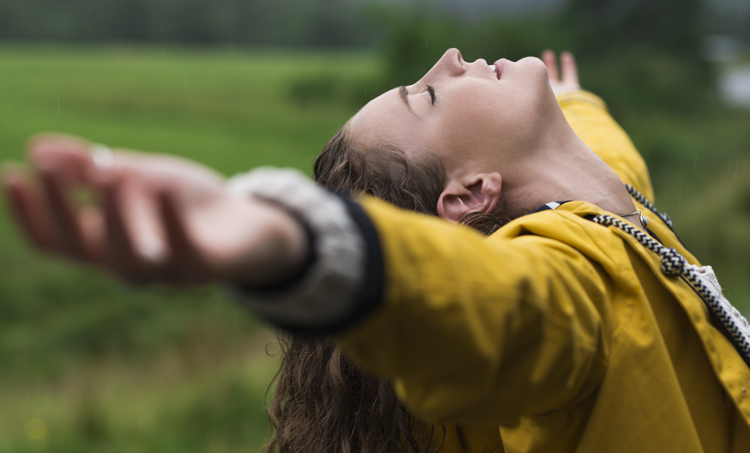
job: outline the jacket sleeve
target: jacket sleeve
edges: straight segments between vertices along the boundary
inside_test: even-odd
[[[382,305],[357,327],[336,339],[340,347],[365,369],[392,380],[399,396],[416,414],[429,421],[457,422],[484,421],[513,424],[523,415],[538,415],[574,404],[592,393],[600,381],[606,367],[605,321],[602,312],[610,289],[594,265],[574,249],[560,242],[532,235],[523,235],[515,239],[493,236],[488,239],[467,227],[454,225],[442,220],[405,212],[373,199],[365,198],[361,202],[378,233],[385,271],[385,296]],[[576,234],[574,221],[566,227]]]
[[[559,103],[568,121],[576,133],[618,176],[622,181],[633,186],[648,199],[654,203],[654,195],[647,167],[642,157],[636,149],[628,136],[610,115],[604,102],[598,97],[591,93],[584,91],[575,91],[557,96]]]

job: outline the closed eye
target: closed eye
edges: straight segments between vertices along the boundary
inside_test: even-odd
[[[427,91],[429,92],[431,99],[432,104],[434,105],[436,98],[435,92],[434,88],[430,85],[427,85]]]

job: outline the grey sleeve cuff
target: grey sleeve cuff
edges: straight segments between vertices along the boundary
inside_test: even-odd
[[[366,245],[359,228],[348,211],[344,200],[325,189],[316,185],[308,178],[295,170],[262,167],[246,173],[237,175],[227,181],[227,190],[238,195],[254,196],[273,202],[287,209],[304,222],[312,234],[315,259],[302,277],[285,288],[271,291],[252,291],[247,288],[229,287],[230,293],[241,303],[272,323],[283,326],[303,326],[307,329],[322,328],[339,323],[356,309],[357,299],[365,275]]]

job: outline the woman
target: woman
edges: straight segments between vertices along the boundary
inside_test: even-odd
[[[316,179],[334,192],[366,192],[406,208],[438,215],[449,222],[397,209],[372,197],[343,198],[286,172],[260,170],[225,182],[204,167],[167,157],[112,152],[69,137],[42,137],[30,143],[30,159],[41,175],[42,189],[17,172],[6,175],[5,188],[23,230],[37,247],[104,267],[128,280],[178,283],[225,282],[259,315],[297,335],[288,348],[273,411],[279,427],[270,447],[286,451],[688,451],[746,451],[750,446],[750,401],[744,397],[750,383],[742,319],[736,318],[690,253],[678,241],[665,217],[644,208],[653,196],[644,162],[595,96],[579,91],[572,55],[563,54],[563,79],[558,81],[554,54],[547,52],[542,59],[466,63],[457,50],[449,50],[418,83],[390,91],[370,102],[330,141],[316,163]],[[62,194],[69,185],[82,183],[97,187],[103,194],[102,207],[77,214]],[[489,232],[516,216],[488,239],[456,223],[465,221]],[[332,338],[336,348],[309,337]],[[388,382],[408,410],[394,399]],[[719,314],[720,325],[706,306]]]

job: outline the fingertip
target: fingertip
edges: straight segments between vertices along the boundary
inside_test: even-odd
[[[60,135],[49,132],[43,132],[34,135],[29,138],[26,143],[27,154],[32,158],[38,157],[39,153],[45,153],[48,149],[57,147],[60,140]]]
[[[36,164],[46,160],[55,159],[62,156],[84,156],[90,146],[89,142],[78,137],[55,133],[46,132],[32,136],[27,142],[27,154],[30,160]]]
[[[38,221],[34,221],[32,211],[29,189],[29,187],[24,187],[23,175],[19,172],[6,172],[4,167],[2,178],[3,194],[10,212],[22,235],[30,245],[41,251],[49,251],[50,247],[49,241],[45,240],[43,231]]]
[[[5,193],[7,199],[18,199],[20,196],[20,191],[23,190],[24,178],[23,166],[8,163],[4,163],[0,169],[0,185]]]
[[[41,143],[53,140],[58,135],[51,132],[39,132],[29,137],[26,141],[26,149],[30,150],[36,147]]]
[[[1,189],[2,187],[2,197],[10,208],[17,210],[20,198],[20,187],[17,181],[11,178],[3,178],[0,184]]]
[[[19,184],[18,176],[10,172],[3,168],[0,174],[0,187],[2,187],[2,191],[7,202],[13,204],[18,196]]]
[[[11,184],[15,184],[19,177],[18,175],[20,166],[15,164],[9,163],[3,163],[0,167],[0,181],[3,185],[8,186]]]
[[[43,131],[45,132],[40,132],[33,135],[27,140],[27,146],[33,146],[40,143],[49,142],[65,143],[78,146],[86,146],[89,142],[83,138],[73,135],[50,131]]]

